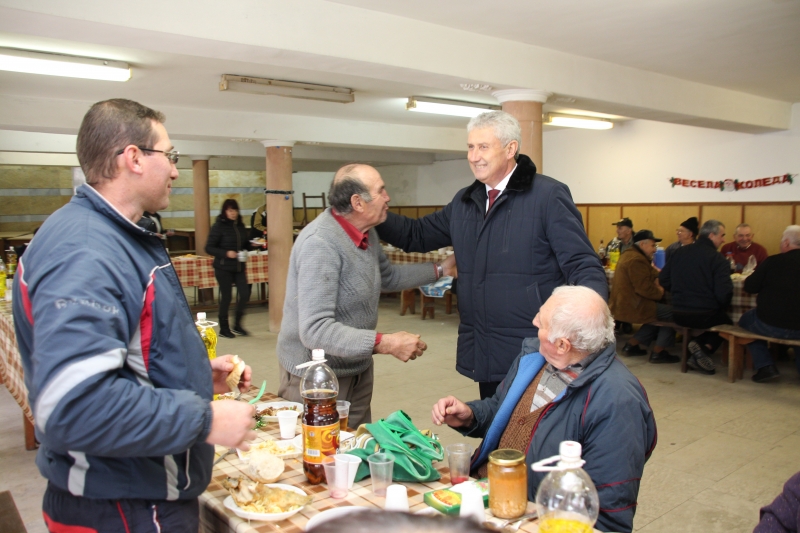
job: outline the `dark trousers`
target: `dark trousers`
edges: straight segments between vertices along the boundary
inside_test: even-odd
[[[479,382],[480,399],[490,398],[495,395],[497,389],[501,382]]]
[[[232,286],[235,282],[237,289],[237,298],[235,316],[235,325],[238,325],[244,314],[245,308],[250,296],[250,287],[248,284],[244,264],[242,272],[230,272],[219,269],[215,269],[215,276],[219,285],[220,300],[219,307],[219,321],[228,321],[228,311],[232,298]]]
[[[113,500],[78,497],[48,484],[43,501],[43,515],[49,532],[70,531],[69,526],[78,526],[82,532],[89,533],[95,532],[146,533],[168,532],[173,533],[197,533],[199,526],[199,507],[197,499],[172,501],[131,499]]]
[[[689,313],[673,309],[673,316],[675,323],[687,327],[700,329],[704,329],[719,325],[726,324],[731,325],[732,321],[725,310],[719,310],[715,312],[705,313]],[[693,339],[702,346],[706,346],[710,347],[709,353],[714,353],[723,342],[722,336],[714,332],[705,332]]]

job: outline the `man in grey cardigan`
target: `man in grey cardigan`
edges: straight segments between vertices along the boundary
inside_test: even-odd
[[[338,170],[329,191],[330,207],[309,224],[297,238],[291,254],[283,316],[277,347],[281,370],[279,396],[302,403],[299,387],[304,370],[295,367],[311,359],[311,349],[325,349],[328,365],[336,372],[340,386],[339,399],[350,401],[349,426],[354,427],[371,421],[370,405],[373,387],[373,354],[389,354],[404,362],[420,357],[427,347],[419,336],[407,332],[383,333],[376,331],[380,291],[392,292],[431,283],[443,275],[454,275],[454,257],[441,264],[428,263],[393,266],[384,254],[374,227],[386,220],[389,199],[384,183],[376,169],[366,165],[351,164]]]

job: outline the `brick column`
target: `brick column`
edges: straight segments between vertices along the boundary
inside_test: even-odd
[[[193,186],[195,229],[195,254],[202,256],[206,256],[205,247],[210,229],[209,172],[209,156],[197,155],[199,156],[190,156],[192,160],[193,180]]]

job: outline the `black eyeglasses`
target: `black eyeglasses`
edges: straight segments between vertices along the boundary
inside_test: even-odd
[[[179,157],[179,152],[174,150],[172,151],[167,151],[151,149],[138,146],[139,150],[146,152],[163,153],[172,164],[177,164]],[[125,149],[123,148],[116,153],[116,156],[120,155],[124,153]]]

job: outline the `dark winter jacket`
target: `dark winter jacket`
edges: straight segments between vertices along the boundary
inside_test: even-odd
[[[717,251],[713,242],[707,236],[700,236],[694,245],[682,247],[676,250],[659,275],[660,284],[666,290],[671,292],[673,309],[677,312],[700,313],[713,313],[726,308],[732,300],[733,286],[730,275],[730,263]]]
[[[478,181],[457,193],[453,200],[440,211],[416,220],[389,213],[387,221],[377,227],[380,238],[406,251],[425,252],[453,245],[458,266],[458,302],[460,317],[456,368],[462,374],[480,382],[499,382],[504,378],[524,338],[537,335],[532,320],[554,289],[560,285],[571,284],[588,286],[607,299],[608,286],[602,266],[586,235],[580,214],[573,202],[568,187],[552,178],[536,173],[536,166],[526,155],[521,156],[504,192],[498,197],[488,215],[484,217],[487,198],[485,185]]]
[[[663,297],[663,291],[656,286],[655,282],[658,278],[659,272],[652,266],[650,258],[636,245],[634,245],[621,255],[615,271],[609,302],[609,307],[616,320],[632,323],[645,324],[657,320],[657,308],[656,303]]]
[[[233,272],[237,272],[245,270],[245,262],[239,262],[236,257],[232,258],[227,257],[227,251],[253,250],[249,238],[248,231],[245,227],[240,217],[235,221],[229,219],[222,213],[217,218],[210,231],[205,248],[206,252],[214,257],[213,268]]]
[[[657,436],[656,423],[644,387],[617,358],[613,343],[601,351],[594,361],[545,409],[534,427],[526,452],[526,463],[528,467],[528,499],[534,502],[538,486],[547,474],[529,470],[532,463],[559,454],[559,443],[567,439],[582,444],[582,457],[586,462],[583,468],[591,478],[599,493],[600,514],[595,527],[601,531],[632,532],[633,521],[644,464],[656,446]],[[486,462],[489,452],[494,450],[521,395],[546,362],[539,350],[539,338],[529,338],[523,342],[522,351],[514,361],[508,375],[493,397],[468,403],[475,417],[474,425],[461,432],[467,436],[484,438],[473,460],[472,469],[476,470]]]

